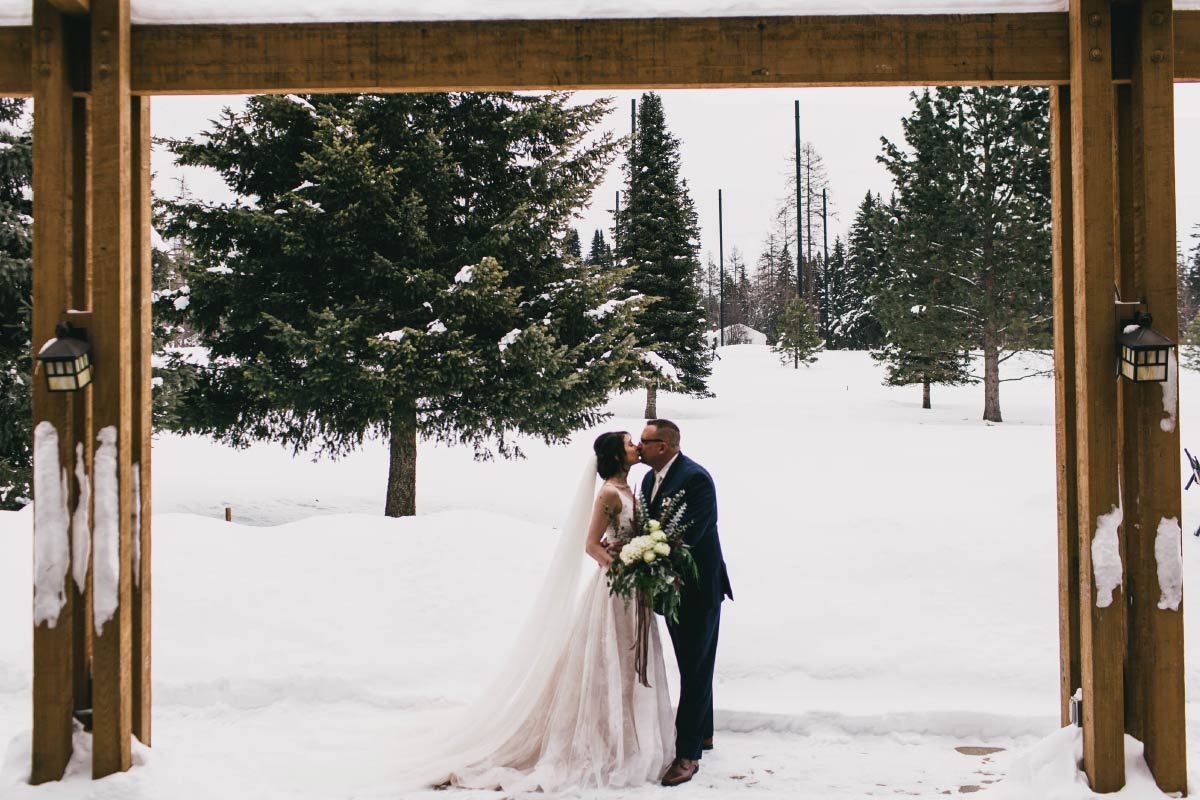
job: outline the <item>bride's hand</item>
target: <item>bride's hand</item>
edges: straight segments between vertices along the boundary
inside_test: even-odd
[[[613,555],[609,550],[605,543],[601,543],[593,548],[589,548],[588,553],[598,564],[601,568],[608,569],[614,560]]]

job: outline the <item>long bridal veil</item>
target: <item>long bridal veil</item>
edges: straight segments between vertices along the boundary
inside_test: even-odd
[[[546,578],[506,660],[488,687],[461,715],[449,731],[429,745],[419,746],[420,752],[407,751],[401,773],[415,783],[443,780],[452,770],[486,759],[512,737],[533,710],[549,681],[569,639],[581,588],[580,578],[586,557],[585,546],[597,482],[596,458],[588,458],[575,489],[559,533],[559,540],[548,568]]]

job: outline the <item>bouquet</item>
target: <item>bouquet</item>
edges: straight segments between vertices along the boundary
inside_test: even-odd
[[[649,504],[641,496],[634,509],[634,525],[626,532],[614,525],[612,529],[617,531],[615,544],[620,550],[607,571],[610,592],[637,604],[637,630],[635,640],[635,669],[642,685],[647,686],[648,639],[654,611],[658,610],[671,622],[678,622],[683,583],[687,580],[696,580],[697,569],[689,548],[683,538],[688,526],[684,519],[687,507],[682,491],[663,500],[660,519],[649,518],[646,512]]]

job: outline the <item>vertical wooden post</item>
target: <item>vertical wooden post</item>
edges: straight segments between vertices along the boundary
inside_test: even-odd
[[[1069,724],[1069,702],[1076,689],[1081,687],[1079,637],[1079,546],[1075,391],[1076,387],[1072,212],[1070,88],[1054,86],[1050,91],[1052,228],[1056,462],[1057,468],[1060,653],[1060,700],[1062,725]]]
[[[1143,718],[1141,704],[1136,692],[1138,663],[1132,657],[1139,649],[1138,630],[1128,615],[1132,598],[1139,590],[1131,567],[1139,536],[1139,482],[1141,446],[1136,418],[1139,387],[1120,379],[1117,383],[1118,397],[1117,431],[1123,508],[1122,562],[1125,566],[1124,589],[1127,618],[1126,647],[1124,658],[1124,731],[1139,740],[1143,739]],[[1133,168],[1132,108],[1130,85],[1114,85],[1115,114],[1114,118],[1117,188],[1114,228],[1117,256],[1116,282],[1122,299],[1135,302],[1140,296],[1136,274],[1134,220],[1140,209],[1135,199],[1139,193]],[[1114,8],[1118,37],[1122,32],[1121,24],[1130,22],[1126,15],[1130,8]]]
[[[72,251],[73,197],[72,95],[63,15],[46,0],[33,1],[32,83],[34,96],[33,135],[33,310],[32,329],[34,353],[52,337],[70,302],[74,260]],[[72,752],[74,596],[67,585],[64,604],[52,628],[47,622],[34,627],[33,726],[31,782],[37,784],[61,778]],[[72,465],[73,411],[65,393],[48,393],[43,373],[34,364],[32,394],[33,424],[51,423],[58,437],[60,466]]]
[[[89,311],[92,307],[91,283],[90,194],[90,159],[88,134],[89,122],[87,97],[75,98],[73,110],[74,124],[74,246],[73,308]],[[72,581],[76,611],[74,618],[74,705],[77,710],[92,708],[91,674],[93,635],[91,595],[90,543],[88,563],[82,566],[86,576],[83,591]],[[74,397],[75,452],[70,468],[73,474],[80,460],[90,489],[92,462],[92,392],[90,388]],[[72,542],[77,537],[91,538],[91,503],[89,498],[81,520],[72,521]],[[77,482],[71,499],[73,512],[79,501],[79,486]]]
[[[94,723],[93,775],[97,778],[128,769],[131,761],[132,684],[131,649],[132,604],[131,599],[131,487],[132,415],[131,411],[132,297],[131,97],[129,90],[130,0],[91,0],[93,193],[102,200],[92,204],[93,262],[93,345],[96,361],[93,418],[96,435],[115,442],[115,452],[106,453],[104,465],[97,447],[94,525],[96,632],[93,667]],[[101,597],[101,558],[107,550],[117,565],[114,597]]]
[[[1161,571],[1181,553],[1180,436],[1178,422],[1178,364],[1170,363],[1168,384],[1131,385],[1130,408],[1125,448],[1136,447],[1137,477],[1126,483],[1139,502],[1130,523],[1128,574],[1133,587],[1130,608],[1131,646],[1130,661],[1136,684],[1128,690],[1139,711],[1146,760],[1163,792],[1187,792],[1182,594],[1174,603],[1170,586],[1162,586]],[[1134,219],[1134,284],[1138,297],[1152,315],[1155,328],[1177,342],[1178,338],[1173,100],[1174,96],[1173,15],[1172,0],[1140,0],[1135,26],[1130,104]]]
[[[151,258],[151,137],[149,97],[134,97],[131,104],[133,180],[131,214],[133,223],[132,294],[132,335],[133,353],[131,371],[133,477],[135,482],[133,540],[134,547],[132,601],[133,733],[145,745],[151,745],[151,436],[152,429],[151,336],[152,265]]]
[[[1118,547],[1121,509],[1116,431],[1117,403],[1115,350],[1116,320],[1113,289],[1116,257],[1114,242],[1114,140],[1110,4],[1107,0],[1070,0],[1069,13],[1071,88],[1074,283],[1079,519],[1081,672],[1084,707],[1084,767],[1094,792],[1112,792],[1124,787],[1123,660],[1125,649],[1125,601],[1121,587],[1112,581],[1111,570],[1121,570]]]

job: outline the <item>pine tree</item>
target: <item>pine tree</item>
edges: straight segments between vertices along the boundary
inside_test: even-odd
[[[718,263],[714,259],[710,251],[706,256],[701,283],[701,292],[706,321],[709,326],[719,326],[721,319],[721,293],[720,270]]]
[[[902,122],[911,154],[885,140],[882,161],[893,174],[898,195],[896,235],[904,240],[893,250],[898,265],[925,281],[927,298],[916,303],[927,307],[930,321],[946,314],[946,324],[934,327],[956,340],[939,350],[973,349],[983,351],[984,420],[1002,421],[999,398],[1000,364],[1021,350],[1046,346],[1050,321],[1049,156],[1048,92],[1038,87],[943,87],[914,96],[915,111]]]
[[[779,338],[772,348],[780,357],[783,364],[792,364],[795,369],[801,364],[809,365],[817,360],[817,354],[823,347],[818,331],[815,319],[804,300],[794,296],[785,306],[781,322]]]
[[[842,314],[838,339],[841,346],[847,349],[862,350],[877,348],[883,342],[883,331],[879,319],[879,289],[888,282],[888,219],[887,210],[879,196],[868,192],[859,206],[849,236],[845,270],[845,306]]]
[[[1195,370],[1200,370],[1200,312],[1198,312],[1186,323],[1181,336],[1182,340],[1180,349],[1182,366]]]
[[[871,356],[886,363],[885,384],[895,386],[922,384],[922,408],[931,409],[931,386],[935,384],[956,386],[973,383],[977,380],[970,370],[970,353],[959,344],[959,323],[953,310],[942,304],[927,304],[929,298],[938,298],[941,292],[940,286],[932,286],[921,277],[902,271],[897,276],[890,290],[884,297],[880,306],[881,318],[887,331],[883,346]]]
[[[597,229],[592,238],[590,248],[585,262],[588,266],[608,268],[613,266],[613,253],[612,248],[606,241],[602,230]]]
[[[851,321],[861,306],[863,298],[857,295],[847,276],[847,263],[846,246],[839,235],[835,240],[825,272],[825,279],[828,284],[828,327],[827,349],[844,349],[846,345],[846,333]]]
[[[21,122],[25,112],[24,100],[0,99],[0,420],[0,509],[10,510],[22,507],[31,496],[32,443],[31,422],[31,293],[32,289],[31,256],[31,203],[29,191],[32,172],[31,136]]]
[[[778,339],[785,305],[795,295],[794,268],[785,234],[774,230],[767,236],[757,262],[750,292],[748,323],[751,327],[765,334],[769,342],[773,343]]]
[[[680,175],[679,141],[668,131],[661,98],[655,93],[644,93],[637,108],[638,125],[624,167],[626,183],[624,202],[616,220],[616,262],[633,270],[625,285],[628,290],[651,300],[637,320],[636,335],[639,344],[666,360],[675,379],[671,387],[695,395],[708,395],[706,381],[710,373],[711,352],[704,341],[705,317],[693,276],[700,270],[698,220],[686,182]],[[646,417],[657,417],[657,389],[666,376],[648,376]]]
[[[563,247],[565,255],[572,257],[578,260],[582,260],[582,249],[580,237],[578,231],[572,227],[567,233],[564,239]]]
[[[1177,282],[1179,319],[1182,325],[1188,320],[1192,319],[1200,310],[1200,242],[1188,255],[1184,253],[1181,248],[1177,246]],[[1200,225],[1197,225],[1192,237],[1200,240]]]
[[[617,286],[624,273],[583,266],[564,252],[563,237],[615,153],[615,142],[591,132],[607,112],[607,101],[576,105],[564,94],[459,93],[253,97],[239,113],[228,112],[200,139],[168,142],[181,164],[214,168],[238,197],[221,205],[185,200],[166,202],[167,236],[185,242],[196,258],[185,270],[187,285],[163,294],[158,310],[191,324],[209,351],[209,367],[197,370],[195,387],[184,391],[179,429],[211,434],[236,445],[268,439],[333,455],[349,452],[371,435],[391,442],[386,511],[389,516],[415,514],[417,436],[473,446],[481,457],[519,455],[514,432],[556,441],[603,418],[598,408],[613,388],[628,386],[640,367],[630,331],[638,304]]]
[[[803,206],[801,220],[804,239],[803,246],[798,254],[804,275],[805,297],[810,310],[819,306],[817,299],[821,296],[818,291],[821,249],[825,234],[825,221],[822,214],[822,192],[826,192],[831,209],[832,205],[831,183],[823,157],[810,142],[804,142],[801,147],[800,163],[801,201]],[[795,244],[796,221],[797,217],[796,158],[794,154],[788,157],[787,183],[788,193],[777,215],[788,241]]]

